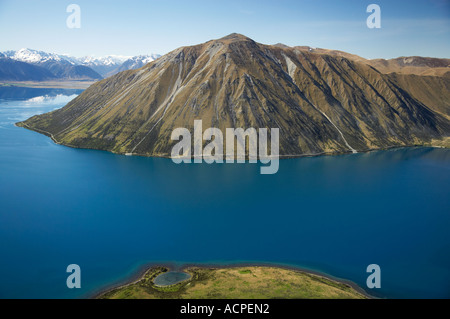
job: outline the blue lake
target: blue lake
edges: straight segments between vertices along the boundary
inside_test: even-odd
[[[450,149],[408,148],[357,154],[281,160],[278,174],[260,175],[258,164],[175,164],[169,159],[120,156],[101,151],[73,149],[55,144],[46,136],[14,126],[14,122],[61,107],[81,92],[76,90],[0,89],[0,235],[0,298],[76,298],[89,296],[110,285],[124,282],[148,264],[173,264],[175,270],[187,264],[228,265],[238,263],[264,263],[298,267],[316,271],[355,282],[372,295],[389,298],[450,298]],[[81,268],[82,289],[68,289],[66,285],[66,266],[77,263]],[[366,288],[368,264],[378,264],[381,268],[381,289]]]

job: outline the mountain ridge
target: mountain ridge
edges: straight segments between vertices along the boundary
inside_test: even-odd
[[[321,54],[325,54],[344,57],[355,61],[367,64],[374,67],[381,72],[385,74],[395,73],[404,74],[439,76],[443,76],[450,77],[450,59],[444,58],[413,56],[405,56],[389,59],[367,59],[357,55],[338,50],[315,48],[307,46],[298,46],[290,47],[280,43],[273,45],[285,48],[289,48]]]
[[[7,57],[14,60],[40,66],[46,66],[53,62],[53,65],[57,64],[61,64],[63,67],[60,67],[59,73],[67,74],[77,73],[69,70],[64,70],[64,65],[67,68],[73,67],[76,71],[77,68],[83,70],[94,79],[104,78],[115,74],[121,71],[140,67],[156,59],[161,55],[157,54],[153,54],[133,56],[110,55],[97,57],[93,56],[86,56],[79,58],[70,55],[51,53],[27,48],[23,48],[17,51],[11,50],[0,53],[0,57]],[[127,64],[130,64],[130,60],[136,63],[127,68]],[[97,76],[86,68],[89,68],[99,74]],[[80,65],[84,68],[79,68]]]

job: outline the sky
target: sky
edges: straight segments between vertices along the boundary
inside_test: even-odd
[[[122,55],[131,56],[150,53],[165,54],[181,46],[193,45],[222,37],[234,32],[243,34],[260,43],[268,44],[283,43],[290,46],[301,45],[346,51],[367,58],[391,58],[416,55],[433,57],[450,58],[450,0],[294,0],[259,1],[248,0],[206,1],[128,0],[124,1],[106,0],[87,1],[83,0],[0,0],[0,51],[28,48],[79,57],[86,56]],[[368,29],[366,21],[370,14],[366,12],[368,4],[379,4],[381,11],[381,28]],[[70,14],[65,11],[70,4],[77,4],[80,8],[80,28],[68,28],[66,21]]]

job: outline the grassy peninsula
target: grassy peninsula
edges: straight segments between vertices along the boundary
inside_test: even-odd
[[[153,267],[146,271],[139,280],[127,285],[112,289],[96,297],[103,299],[272,299],[276,298],[291,299],[362,299],[367,297],[347,284],[339,282],[317,275],[297,270],[262,266],[245,266],[247,267],[215,268],[191,267],[183,270],[192,276],[188,279],[170,286],[158,286],[154,284],[154,278],[170,269],[163,267]]]

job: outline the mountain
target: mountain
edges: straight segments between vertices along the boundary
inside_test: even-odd
[[[120,56],[109,56],[98,58],[88,57],[82,58],[78,60],[80,64],[87,66],[91,68],[100,74],[104,77],[108,77],[123,71],[135,69],[142,67],[146,64],[151,62],[160,57],[160,55],[156,54],[152,54],[150,55],[141,55],[132,57]]]
[[[151,55],[142,55],[133,57],[128,59],[121,65],[111,74],[110,75],[116,74],[116,73],[128,70],[132,70],[140,68],[145,65],[155,60],[161,56],[157,54],[153,54]]]
[[[118,69],[122,66],[122,64],[130,58],[132,58],[128,56],[124,56],[108,55],[110,56],[98,57],[87,56],[76,60],[76,63],[84,66],[89,67],[100,74],[104,77],[107,77],[111,75],[116,74]]]
[[[11,60],[17,61],[46,69],[53,75],[52,79],[73,80],[98,80],[103,78],[102,76],[90,68],[85,66],[77,65],[75,59],[67,56],[50,53],[29,49],[21,49],[17,51],[7,51],[2,54],[6,56]],[[21,76],[22,81],[39,81],[32,77],[28,77]],[[11,68],[10,70],[12,74],[21,72],[19,70],[15,71]],[[3,79],[6,80],[13,80],[14,76],[10,76],[9,79]],[[17,66],[22,64],[13,64]]]
[[[57,61],[61,61],[66,59],[66,57],[62,55],[54,54],[36,50],[28,49],[23,48],[17,51],[7,51],[3,53],[3,54],[12,59],[18,61],[29,63],[41,63],[52,60]]]
[[[431,108],[445,117],[450,118],[450,59],[423,57],[412,56],[410,57],[401,57],[393,59],[378,59],[368,60],[356,55],[336,50],[331,50],[304,46],[302,47],[294,47],[297,49],[314,53],[344,57],[350,60],[365,64],[372,66],[382,73],[389,74],[390,80],[413,96],[417,100]]]
[[[419,86],[424,77],[409,78],[405,81],[384,73],[363,61],[341,55],[278,45],[263,45],[237,33],[222,38],[193,46],[179,48],[136,70],[125,71],[95,83],[67,105],[59,110],[36,116],[17,124],[51,136],[55,142],[74,147],[90,148],[149,156],[169,156],[175,141],[170,140],[174,128],[185,127],[192,132],[194,120],[202,118],[204,128],[215,127],[225,132],[225,128],[279,128],[281,156],[332,154],[414,145],[449,145],[450,123],[447,112],[450,99],[440,100],[430,96],[419,98],[411,93],[412,89]],[[433,87],[433,94],[448,96],[450,85],[445,77],[441,86]],[[425,104],[428,99],[434,103]]]
[[[44,68],[27,63],[14,60],[4,57],[0,57],[0,81],[36,81],[53,80],[57,77],[48,70]]]
[[[111,55],[101,57],[87,56],[80,58],[67,55],[63,55],[30,49],[21,49],[17,51],[10,51],[0,52],[0,57],[7,57],[13,60],[32,64],[43,67],[49,70],[58,78],[72,80],[96,80],[104,78],[125,70],[140,68],[144,65],[158,58],[160,55],[156,54],[135,56],[133,57],[129,56]]]
[[[56,61],[58,60],[48,60],[44,62],[34,63],[34,64],[42,67],[48,70],[54,74],[57,78],[67,80],[98,80],[104,78],[91,68],[81,65],[74,65],[66,60]]]
[[[314,48],[306,46],[297,46],[295,49],[314,53],[345,57],[346,58],[358,62],[367,64],[373,66],[379,71],[385,74],[395,73],[402,74],[427,75],[434,76],[443,76],[450,77],[450,59],[425,57],[414,56],[394,58],[395,59],[375,59],[369,60],[356,55],[341,51],[318,48]],[[282,44],[278,44],[275,46],[283,46],[288,47]]]
[[[410,57],[401,57],[389,60],[379,59],[370,60],[369,63],[380,71],[384,73],[414,74],[417,75],[443,76],[450,77],[450,59],[445,59],[425,57],[412,56]]]

